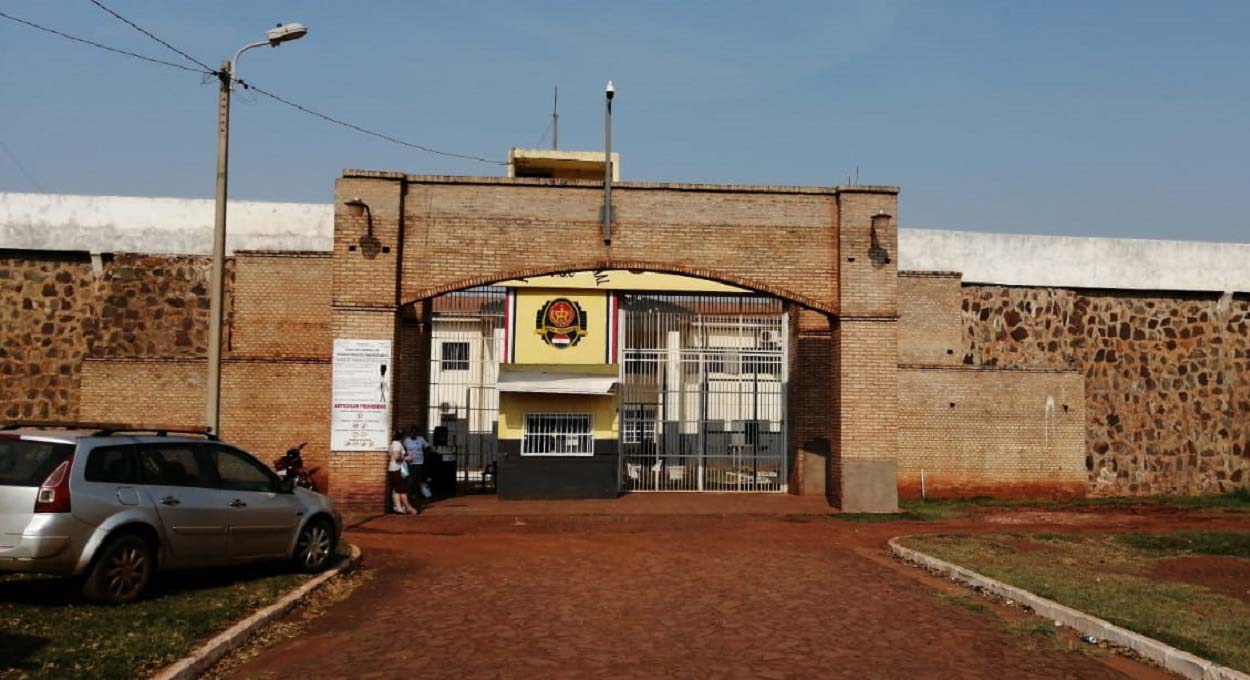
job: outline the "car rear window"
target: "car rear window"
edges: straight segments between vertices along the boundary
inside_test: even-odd
[[[56,467],[70,456],[75,448],[73,444],[11,439],[0,439],[0,486],[36,487],[42,484]]]

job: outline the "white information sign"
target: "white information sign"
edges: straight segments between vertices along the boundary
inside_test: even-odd
[[[390,403],[392,374],[391,359],[392,342],[388,340],[334,339],[332,379],[331,446],[334,451],[386,451],[390,438]]]

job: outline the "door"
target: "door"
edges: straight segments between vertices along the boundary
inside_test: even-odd
[[[227,551],[232,561],[285,557],[290,548],[303,511],[294,494],[282,492],[276,475],[249,455],[239,450],[219,444],[203,444],[202,449],[214,466],[223,504],[227,511]]]
[[[197,444],[188,441],[138,445],[143,484],[141,488],[155,506],[160,518],[166,544],[175,562],[183,567],[225,562],[227,553],[227,516],[212,474],[204,464],[204,458],[197,450]]]

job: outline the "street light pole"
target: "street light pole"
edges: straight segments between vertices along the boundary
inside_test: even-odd
[[[214,434],[219,433],[222,316],[223,312],[227,203],[230,98],[234,78],[232,61],[223,61],[218,76],[220,82],[219,93],[217,159],[215,209],[210,294],[210,317],[208,345],[208,367],[206,405],[206,427]]]
[[[215,212],[210,289],[210,311],[208,344],[205,425],[211,433],[220,434],[220,397],[225,255],[226,245],[230,109],[231,92],[237,80],[237,64],[241,55],[249,49],[267,45],[275,47],[285,42],[298,39],[307,34],[307,28],[301,23],[280,24],[268,31],[266,40],[245,45],[236,52],[233,59],[223,61],[218,73],[219,85],[218,132]]]

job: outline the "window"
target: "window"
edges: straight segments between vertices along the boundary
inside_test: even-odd
[[[122,484],[134,484],[139,483],[139,471],[133,449],[125,446],[95,448],[91,451],[84,473],[85,481],[92,482]]]
[[[522,455],[593,456],[593,438],[592,419],[590,414],[526,414],[526,425],[522,448]]]
[[[204,473],[193,444],[162,444],[142,447],[140,458],[141,475],[145,483],[175,486],[186,486],[209,487],[213,486],[211,478]]]
[[[742,355],[742,373],[747,374],[763,374],[780,375],[781,371],[781,355],[778,353],[753,352]]]
[[[656,430],[656,406],[647,404],[628,404],[624,406],[622,438],[622,442],[626,444],[635,444],[654,441]]]
[[[444,342],[441,343],[441,370],[446,371],[465,371],[469,370],[470,342]]]
[[[234,491],[271,492],[276,490],[275,480],[269,471],[241,452],[217,446],[207,446],[207,450],[214,460],[220,488]]]
[[[0,486],[39,487],[57,467],[73,453],[75,447],[71,444],[55,443],[25,440],[0,440]]]

